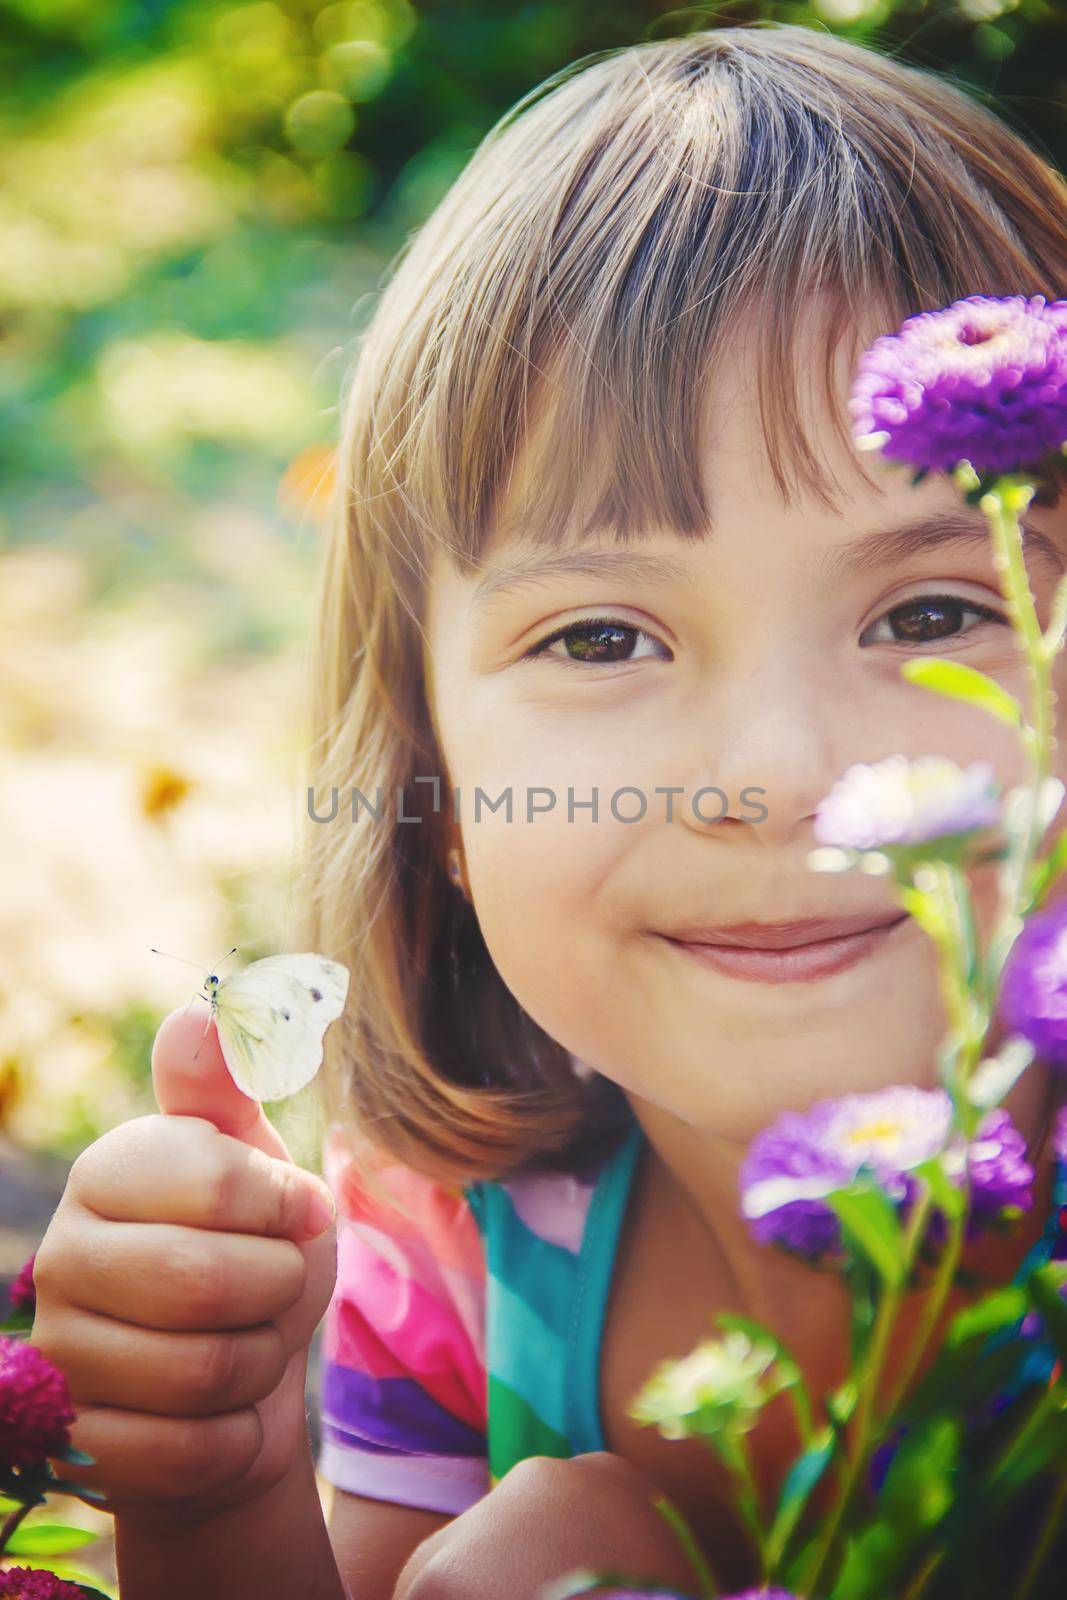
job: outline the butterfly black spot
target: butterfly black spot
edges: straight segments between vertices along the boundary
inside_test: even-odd
[[[316,988],[312,988],[310,991],[313,1001],[319,1001],[322,997],[322,992]]]
[[[290,1020],[290,1015],[289,1011],[283,1008],[282,1013],[284,1020]]]

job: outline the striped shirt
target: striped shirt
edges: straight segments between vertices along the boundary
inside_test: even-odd
[[[557,1172],[520,1175],[506,1181],[447,1186],[398,1163],[376,1169],[404,1212],[362,1186],[339,1128],[329,1130],[324,1171],[338,1201],[339,1271],[324,1330],[321,1371],[322,1476],[344,1491],[455,1515],[479,1499],[518,1461],[533,1454],[564,1457],[607,1448],[599,1408],[600,1345],[615,1253],[643,1131],[635,1119],[615,1151],[589,1177]],[[1019,1269],[1018,1278],[1042,1260],[1067,1254],[1067,1162],[1056,1167],[1054,1202],[1042,1236]],[[1056,1359],[1049,1343],[1028,1340],[1015,1383],[1046,1381]]]

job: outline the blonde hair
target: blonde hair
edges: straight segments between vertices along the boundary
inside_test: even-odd
[[[430,558],[444,550],[462,573],[476,568],[492,538],[519,530],[544,543],[608,528],[624,541],[653,526],[698,539],[708,524],[701,474],[700,419],[712,360],[744,313],[767,305],[754,358],[768,454],[778,491],[789,502],[789,466],[825,501],[828,484],[805,428],[796,347],[812,293],[827,291],[847,308],[885,307],[887,332],[905,316],[973,293],[1058,295],[1067,277],[1065,181],[1009,127],[950,81],[801,25],[768,23],[706,31],[583,57],[523,98],[489,133],[442,202],[400,252],[362,341],[345,400],[336,517],[321,574],[318,630],[311,663],[311,785],[320,813],[332,792],[384,797],[385,818],[309,823],[303,883],[307,946],[346,962],[353,974],[348,1009],[327,1040],[331,1107],[353,1140],[453,1184],[600,1158],[629,1120],[624,1096],[600,1074],[575,1074],[569,1053],[531,1020],[497,974],[473,912],[444,873],[446,813],[426,815],[430,794],[414,777],[445,773],[424,692],[424,600]],[[503,500],[517,455],[538,439],[528,495],[502,523]],[[826,342],[824,380],[831,401],[834,351],[855,320],[841,315]],[[397,788],[422,825],[400,823],[391,802]],[[530,424],[535,399],[550,392],[552,405]]]

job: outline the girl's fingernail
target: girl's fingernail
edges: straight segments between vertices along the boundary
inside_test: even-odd
[[[334,1222],[336,1215],[336,1203],[332,1192],[328,1186],[316,1178],[308,1177],[307,1226],[312,1237],[318,1236]]]

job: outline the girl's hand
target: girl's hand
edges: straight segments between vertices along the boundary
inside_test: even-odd
[[[177,1010],[165,1019],[154,1042],[152,1067],[159,1114],[134,1120],[109,1132],[79,1155],[37,1255],[34,1272],[37,1308],[31,1339],[66,1375],[78,1413],[71,1442],[96,1459],[93,1468],[62,1467],[63,1476],[104,1491],[109,1509],[125,1516],[194,1522],[254,1499],[309,1459],[304,1390],[308,1343],[332,1293],[337,1264],[331,1202],[324,1184],[296,1167],[259,1105],[237,1090],[224,1064],[213,1027],[204,1035],[203,1015]]]
[[[666,1520],[652,1505],[659,1490],[640,1470],[610,1452],[593,1452],[569,1458],[529,1457],[515,1465],[486,1496],[421,1543],[401,1572],[391,1600],[501,1600],[535,1600],[543,1586],[578,1568],[612,1571],[692,1595],[698,1589],[698,1577]]]

